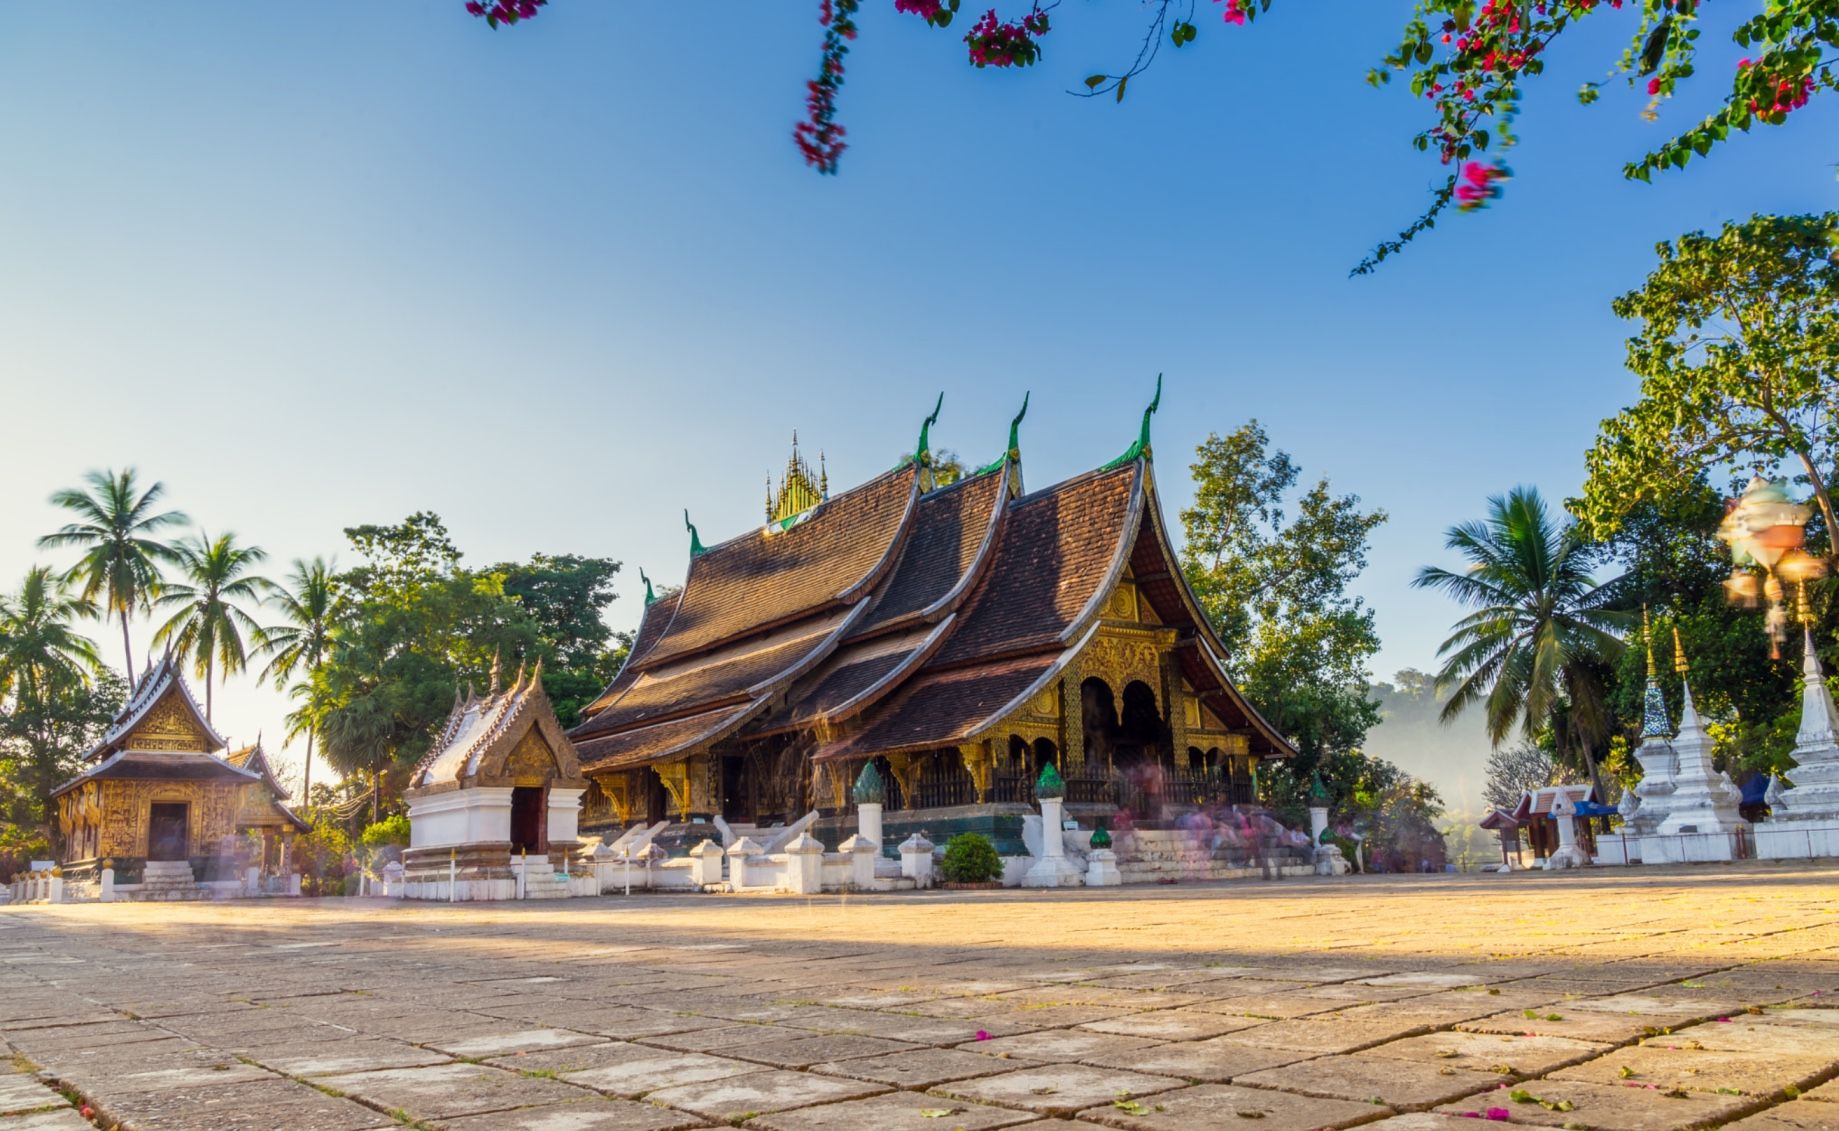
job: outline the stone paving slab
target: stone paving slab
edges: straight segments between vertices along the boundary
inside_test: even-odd
[[[5,1117],[0,1117],[0,1131],[93,1131],[94,1125],[77,1114],[73,1108],[65,1107],[64,1109]]]
[[[762,1115],[747,1122],[746,1127],[770,1131],[941,1131],[982,1131],[1032,1123],[1036,1117],[1026,1112],[947,1100],[920,1092],[900,1091],[868,1098]]]
[[[1102,1102],[1139,1098],[1184,1086],[1184,1080],[1113,1069],[1102,1069],[1076,1065],[1051,1065],[994,1076],[967,1079],[936,1086],[933,1093],[951,1098],[1019,1108],[1047,1115],[1069,1115]]]
[[[601,1098],[572,1103],[540,1106],[451,1119],[431,1121],[431,1125],[446,1131],[680,1131],[708,1126],[708,1121],[700,1117],[650,1104],[616,1099]]]
[[[437,1118],[474,1114],[588,1098],[588,1092],[554,1080],[530,1077],[485,1065],[458,1063],[415,1068],[391,1069],[322,1078],[316,1085],[354,1098],[385,1111],[400,1111]]]
[[[1651,1131],[1743,1121],[1764,1131],[1839,1125],[1839,871],[1744,866],[1499,877],[1382,877],[1054,892],[924,893],[801,900],[660,895],[532,905],[408,905],[372,900],[0,908],[0,1047],[31,1058],[0,1063],[0,1083],[39,1069],[69,1086],[125,1131],[153,1128],[420,1126],[523,1131],[674,1131],[740,1122],[757,1128],[898,1127],[950,1131],[954,1121],[1017,1129],[1374,1127],[1390,1131],[1473,1131],[1491,1106],[1519,1125]]]
[[[1291,1095],[1286,1093],[1226,1085],[1204,1085],[1136,1100],[1119,1100],[1081,1112],[1079,1119],[1132,1131],[1185,1131],[1205,1127],[1254,1127],[1261,1131],[1311,1131],[1354,1126],[1388,1110],[1371,1104]]]
[[[12,1115],[66,1102],[63,1097],[32,1076],[14,1073],[0,1076],[0,1115]]]
[[[674,1086],[657,1091],[649,1097],[655,1102],[691,1112],[718,1122],[743,1122],[760,1114],[802,1108],[865,1096],[884,1090],[881,1085],[791,1071],[769,1070]]]

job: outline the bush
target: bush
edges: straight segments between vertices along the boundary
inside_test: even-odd
[[[953,837],[947,844],[941,866],[942,875],[946,881],[957,883],[983,883],[1000,879],[1004,867],[992,842],[981,834],[966,832]]]
[[[313,895],[342,894],[343,879],[355,867],[349,838],[334,824],[322,824],[314,827],[311,832],[295,839],[293,860],[294,866],[303,876],[303,891]]]
[[[33,860],[52,859],[51,848],[45,837],[34,830],[11,824],[0,824],[0,885],[9,882],[15,874],[26,872]]]
[[[361,843],[367,849],[374,850],[385,847],[406,847],[410,842],[410,825],[407,814],[394,814],[366,827],[361,834]]]

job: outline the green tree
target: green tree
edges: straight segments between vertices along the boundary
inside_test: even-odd
[[[1458,622],[1438,652],[1447,659],[1437,677],[1440,688],[1452,689],[1442,717],[1453,718],[1476,703],[1483,704],[1490,741],[1500,744],[1518,722],[1528,737],[1551,725],[1560,728],[1560,754],[1583,761],[1593,776],[1612,727],[1606,697],[1607,669],[1623,650],[1615,631],[1629,624],[1627,615],[1607,608],[1614,590],[1596,584],[1587,572],[1589,550],[1576,525],[1554,522],[1536,488],[1520,487],[1489,500],[1490,518],[1449,528],[1445,546],[1460,553],[1469,565],[1460,572],[1425,566],[1413,581],[1415,587],[1437,589],[1475,611]]]
[[[89,490],[67,489],[52,494],[51,503],[76,515],[77,520],[38,540],[41,547],[78,547],[85,552],[64,577],[81,580],[81,596],[89,602],[100,600],[104,615],[120,620],[126,677],[130,687],[134,679],[129,624],[132,614],[149,610],[161,584],[160,566],[173,560],[174,552],[156,536],[163,530],[189,522],[183,512],[155,510],[164,493],[163,483],[155,482],[143,492],[139,490],[136,470],[129,468],[118,473],[91,471],[85,477]]]
[[[1268,775],[1267,786],[1285,796],[1300,797],[1321,758],[1354,753],[1380,715],[1369,691],[1368,663],[1380,647],[1371,609],[1347,591],[1366,565],[1370,533],[1387,518],[1383,511],[1362,509],[1357,495],[1336,495],[1323,478],[1298,497],[1293,518],[1285,501],[1301,474],[1286,452],[1272,449],[1267,435],[1255,419],[1226,435],[1212,434],[1200,445],[1192,468],[1196,500],[1180,514],[1186,536],[1181,562],[1190,584],[1224,645],[1234,679],[1260,711],[1297,745],[1302,757]],[[1358,773],[1351,765],[1323,772]]]
[[[281,623],[261,628],[255,637],[259,648],[269,659],[259,678],[278,687],[298,676],[309,676],[316,671],[329,652],[341,609],[335,593],[332,566],[321,556],[309,561],[295,559],[285,582],[272,587],[268,600],[281,615]],[[307,741],[300,798],[310,797],[312,759],[316,735],[312,711],[297,709],[288,716],[288,741],[303,735]],[[303,678],[288,690],[298,700],[309,698],[312,684]]]
[[[345,775],[362,775],[373,787],[372,820],[380,820],[391,774],[412,764],[427,750],[437,726],[447,718],[458,689],[467,682],[481,689],[498,658],[518,661],[539,655],[540,633],[528,610],[506,593],[502,573],[466,570],[439,516],[423,512],[391,526],[365,525],[345,531],[363,563],[334,577],[334,592],[345,608],[326,660],[308,677],[303,718],[318,728],[326,761]]]
[[[194,538],[182,540],[173,548],[174,562],[183,580],[165,582],[155,604],[177,610],[156,633],[154,641],[171,644],[181,656],[191,655],[196,672],[205,680],[205,710],[207,721],[212,718],[214,674],[220,669],[226,677],[245,669],[249,651],[244,634],[259,642],[262,628],[238,603],[257,605],[265,598],[272,583],[251,571],[268,557],[260,547],[238,545],[233,533],[224,533],[214,540],[202,533]]]
[[[603,620],[603,611],[617,597],[613,584],[621,564],[615,560],[566,554],[550,555],[538,553],[526,563],[503,563],[489,567],[487,573],[501,577],[505,594],[518,602],[533,624],[538,636],[538,653],[544,662],[543,684],[564,728],[578,721],[580,711],[612,680],[629,647],[629,638],[613,632]]]
[[[94,642],[74,630],[73,621],[96,616],[95,603],[71,593],[47,566],[29,569],[17,595],[0,597],[0,700],[11,696],[26,702],[38,702],[61,684],[86,681],[103,669]]]
[[[0,598],[0,822],[50,831],[50,791],[74,774],[79,757],[93,742],[121,704],[121,683],[101,664],[94,643],[74,630],[73,621],[95,615],[95,605],[70,591],[47,567],[30,569],[17,593]]]
[[[1569,504],[1596,538],[1610,537],[1634,506],[1691,490],[1698,477],[1708,472],[1754,471],[1766,474],[1787,461],[1811,489],[1827,530],[1839,529],[1828,486],[1838,456],[1832,411],[1839,400],[1839,267],[1833,252],[1839,238],[1839,215],[1763,216],[1726,224],[1716,236],[1697,231],[1657,247],[1660,263],[1641,288],[1614,300],[1617,315],[1643,323],[1628,343],[1627,365],[1641,380],[1641,400],[1604,424],[1587,460],[1588,476],[1581,498]]]

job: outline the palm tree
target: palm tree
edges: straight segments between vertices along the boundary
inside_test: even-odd
[[[270,601],[282,614],[283,623],[261,629],[256,637],[259,648],[271,658],[258,678],[272,681],[278,689],[298,672],[310,677],[323,661],[330,647],[333,628],[340,612],[333,583],[333,569],[324,558],[316,557],[310,563],[296,558],[285,584],[274,588]],[[288,716],[288,741],[304,733],[307,743],[302,788],[302,803],[309,798],[311,765],[316,734],[315,713],[306,705]],[[297,699],[310,694],[310,678],[289,688],[289,694]]]
[[[1586,572],[1587,544],[1572,523],[1555,524],[1536,488],[1517,487],[1506,496],[1489,498],[1489,518],[1449,528],[1445,547],[1459,551],[1471,564],[1461,573],[1425,566],[1413,581],[1414,587],[1439,589],[1475,611],[1457,623],[1438,653],[1448,658],[1437,677],[1438,691],[1453,690],[1440,715],[1445,723],[1476,703],[1484,704],[1489,737],[1498,746],[1518,722],[1528,736],[1548,726],[1559,726],[1561,754],[1582,755],[1594,780],[1598,776],[1593,751],[1606,739],[1610,728],[1602,674],[1624,646],[1614,630],[1628,627],[1628,614],[1606,609],[1610,586],[1598,586]]]
[[[173,645],[181,655],[192,655],[197,673],[205,679],[206,721],[211,720],[214,676],[219,666],[226,676],[244,669],[248,658],[243,632],[258,640],[262,629],[236,602],[261,603],[273,583],[248,571],[268,556],[258,547],[237,545],[234,534],[226,533],[213,540],[203,533],[178,543],[173,551],[178,571],[185,580],[164,583],[156,604],[178,608],[172,617],[157,631],[154,641]]]
[[[84,555],[64,576],[65,580],[82,579],[81,598],[94,603],[100,595],[104,617],[115,616],[120,620],[127,678],[132,687],[134,678],[128,621],[133,613],[148,610],[161,585],[160,565],[173,559],[172,549],[154,536],[162,529],[190,521],[179,511],[156,512],[154,508],[164,493],[163,483],[155,482],[143,492],[138,490],[136,470],[129,468],[119,473],[91,471],[85,477],[90,490],[68,489],[53,493],[51,503],[77,515],[78,520],[39,540],[40,547],[78,546],[85,549]]]
[[[97,615],[94,603],[69,591],[48,566],[29,570],[17,595],[0,598],[0,698],[12,694],[18,701],[40,704],[53,687],[65,683],[86,683],[102,666],[94,642],[72,630],[72,620]]]

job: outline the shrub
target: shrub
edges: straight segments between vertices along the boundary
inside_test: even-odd
[[[27,871],[32,860],[51,859],[51,848],[45,837],[36,831],[8,823],[0,823],[0,885],[10,881],[14,874]]]
[[[981,883],[993,881],[1002,877],[1003,865],[992,842],[981,834],[966,832],[953,837],[947,844],[940,869],[945,880],[956,883]]]
[[[341,894],[343,889],[342,880],[352,866],[350,840],[336,824],[322,824],[314,827],[311,832],[295,839],[293,860],[294,866],[303,876],[303,890],[314,895]]]
[[[394,814],[366,827],[361,834],[361,843],[365,848],[373,850],[385,847],[406,847],[410,842],[410,825],[407,814]]]

